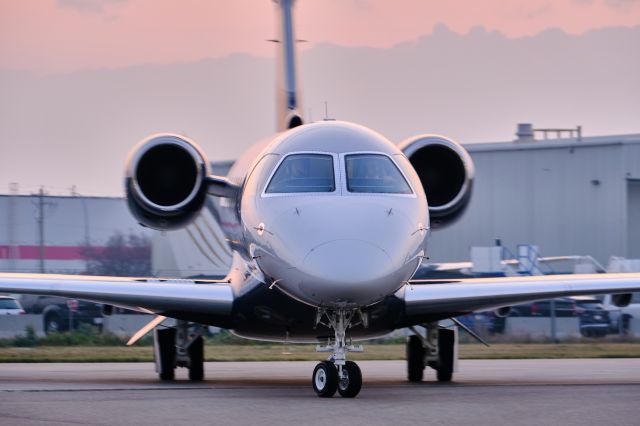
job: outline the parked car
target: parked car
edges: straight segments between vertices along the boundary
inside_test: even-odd
[[[8,296],[0,296],[0,315],[22,315],[26,313],[20,304],[15,298]]]
[[[26,312],[32,314],[42,314],[43,318],[43,326],[45,333],[64,331],[70,330],[70,318],[73,330],[77,328],[79,324],[84,323],[101,327],[103,322],[102,309],[102,305],[73,299],[68,299],[59,297],[28,295],[22,295],[21,302]]]
[[[588,337],[601,337],[606,335],[610,329],[610,322],[609,313],[601,302],[597,298],[589,296],[577,296],[569,298],[575,302],[577,311],[580,318],[580,331],[583,336]]]
[[[513,306],[507,317],[497,315],[492,312],[486,313],[489,323],[488,330],[490,334],[502,334],[505,330],[508,317],[550,317],[551,309],[551,300],[544,300]],[[566,298],[555,299],[555,313],[556,317],[574,317],[578,315],[577,307],[574,301]]]
[[[580,296],[582,297],[562,298],[554,299],[555,305],[555,314],[556,318],[578,317],[581,335],[588,337],[604,336],[608,333],[610,325],[609,313],[598,299],[588,296]],[[551,317],[551,300],[545,300],[513,306],[509,315],[511,317]],[[500,317],[493,315],[491,326],[489,329],[491,333],[500,333],[504,332],[506,318]]]
[[[513,306],[509,315],[509,316],[522,317],[551,317],[551,300],[544,300]],[[555,317],[573,317],[577,316],[578,312],[575,302],[568,298],[562,298],[558,299],[554,299],[555,303]]]
[[[633,293],[632,298],[629,305],[621,308],[616,306],[613,304],[611,295],[600,296],[596,297],[602,302],[604,309],[608,311],[610,319],[610,331],[613,333],[620,333],[624,334],[628,333],[632,319],[636,318],[640,318],[640,292],[636,293]]]

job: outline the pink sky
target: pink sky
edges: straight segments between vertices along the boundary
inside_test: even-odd
[[[273,5],[269,0],[65,0],[0,0],[0,69],[25,69],[40,73],[65,72],[90,68],[119,67],[138,64],[189,61],[241,52],[267,56],[273,54],[273,47],[264,40],[275,36]],[[640,0],[447,0],[299,0],[296,7],[298,37],[315,43],[324,42],[354,46],[387,47],[431,33],[435,24],[443,23],[456,32],[465,33],[475,26],[500,31],[511,37],[532,35],[551,27],[561,28],[570,33],[580,33],[599,27],[640,25]]]

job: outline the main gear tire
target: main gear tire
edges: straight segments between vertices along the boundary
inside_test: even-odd
[[[406,347],[407,369],[407,377],[410,382],[422,382],[425,366],[424,362],[425,352],[422,342],[419,337],[415,335],[411,335],[407,341]]]

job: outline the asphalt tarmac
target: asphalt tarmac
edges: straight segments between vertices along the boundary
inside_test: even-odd
[[[316,397],[311,387],[310,378],[315,362],[246,362],[206,363],[206,381],[199,384],[186,381],[186,370],[178,369],[175,383],[163,383],[157,380],[151,363],[50,364],[0,364],[0,425],[176,425],[180,424],[215,425],[268,425],[272,424],[315,425],[387,425],[391,424],[476,425],[640,425],[640,359],[575,360],[462,360],[451,384],[436,384],[433,372],[427,369],[425,382],[416,385],[406,382],[405,361],[359,361],[364,377],[363,389],[356,399],[321,399]]]

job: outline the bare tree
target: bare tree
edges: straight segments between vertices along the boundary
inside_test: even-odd
[[[118,232],[110,237],[105,247],[101,247],[83,246],[82,250],[83,254],[87,260],[87,268],[86,273],[90,275],[135,276],[149,276],[151,272],[151,248],[149,239],[143,235],[132,234],[126,235]]]

